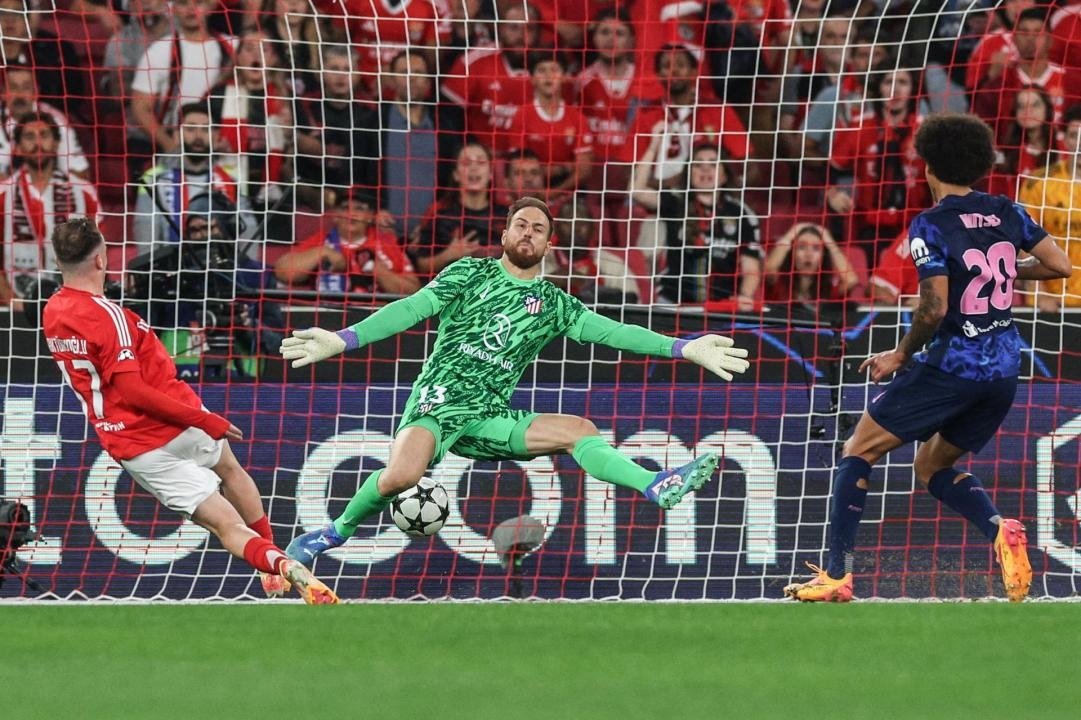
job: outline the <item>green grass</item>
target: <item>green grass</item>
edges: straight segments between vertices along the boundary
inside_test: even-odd
[[[1081,605],[1048,603],[864,604],[821,606],[791,604],[533,603],[473,604],[356,604],[325,608],[266,602],[247,604],[76,606],[0,606],[0,686],[4,719],[71,718],[295,718],[552,719],[723,718],[1072,718],[1078,717],[1077,649],[1081,640]]]

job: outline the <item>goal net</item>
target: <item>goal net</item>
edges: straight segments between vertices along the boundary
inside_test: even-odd
[[[364,523],[351,542],[320,557],[314,570],[345,599],[474,598],[749,600],[781,598],[781,588],[823,560],[833,467],[865,406],[881,391],[856,370],[863,358],[894,346],[909,326],[917,288],[906,225],[932,202],[912,143],[916,127],[931,112],[974,111],[992,126],[1000,154],[993,173],[979,188],[1017,199],[1073,256],[1081,114],[1081,26],[1073,5],[1042,13],[978,0],[857,3],[831,0],[592,0],[266,0],[139,0],[128,3],[0,0],[2,62],[0,378],[0,598],[229,599],[261,597],[255,574],[202,529],[160,505],[108,456],[44,343],[40,310],[59,282],[48,233],[67,217],[95,216],[109,243],[109,296],[149,322],[205,405],[245,431],[232,448],[259,488],[279,546],[339,515],[365,476],[385,465],[406,398],[438,331],[435,321],[302,371],[283,364],[276,348],[294,328],[342,328],[418,288],[460,256],[498,257],[508,204],[525,195],[547,200],[556,223],[543,275],[605,316],[683,338],[718,331],[750,351],[751,371],[728,384],[691,365],[560,340],[545,349],[514,395],[515,407],[585,416],[621,451],[652,470],[677,466],[708,450],[722,456],[720,477],[667,513],[636,493],[588,478],[568,455],[492,463],[449,456],[430,473],[451,496],[450,520],[433,539],[408,538],[385,513]],[[1027,525],[1036,597],[1074,597],[1081,583],[1079,444],[1081,429],[1081,281],[1025,284],[989,269],[976,298],[1009,298],[1023,343],[1022,376],[1013,410],[991,443],[958,467],[979,477],[1003,513]],[[1004,595],[989,542],[919,487],[910,444],[888,455],[874,471],[855,556],[858,598],[979,598]],[[509,560],[497,526],[525,514],[544,526],[540,545]],[[480,353],[497,361],[507,331],[495,316]]]

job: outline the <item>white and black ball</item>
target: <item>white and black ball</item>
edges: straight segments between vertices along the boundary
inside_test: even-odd
[[[422,478],[418,484],[395,497],[391,504],[391,516],[397,527],[408,535],[415,537],[425,537],[434,535],[442,528],[449,515],[449,497],[443,486],[428,478]]]

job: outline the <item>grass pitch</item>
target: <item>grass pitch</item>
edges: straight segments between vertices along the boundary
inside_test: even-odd
[[[712,718],[1078,718],[1076,655],[1081,637],[1081,606],[1075,604],[931,603],[858,603],[853,605],[608,603],[362,604],[325,607],[265,602],[237,604],[173,605],[1,606],[0,664],[3,716],[16,720],[74,718],[425,718],[606,720]]]

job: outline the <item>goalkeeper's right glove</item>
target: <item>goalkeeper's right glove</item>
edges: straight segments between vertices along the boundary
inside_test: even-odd
[[[741,373],[746,371],[750,364],[746,359],[748,353],[746,349],[735,348],[732,338],[711,333],[688,341],[679,340],[674,350],[674,356],[683,358],[704,367],[727,381],[733,380],[733,373]]]
[[[294,331],[292,337],[288,337],[283,340],[279,351],[285,360],[292,360],[291,367],[296,368],[303,367],[312,363],[332,357],[341,353],[346,350],[347,344],[338,334],[316,327]]]

